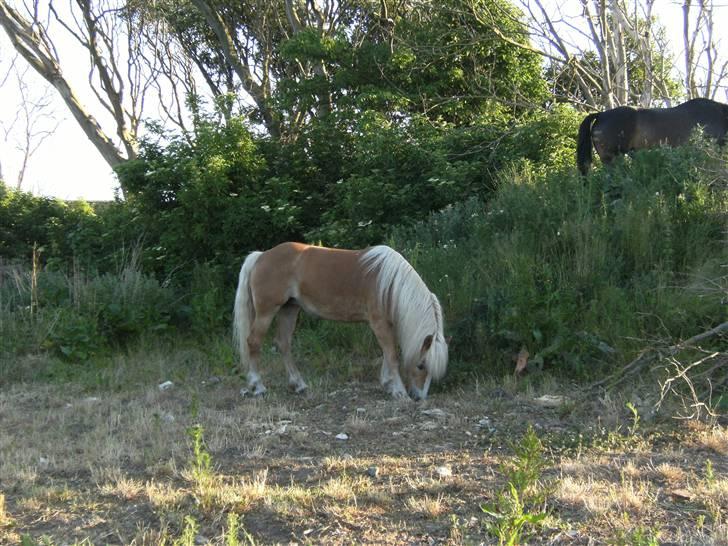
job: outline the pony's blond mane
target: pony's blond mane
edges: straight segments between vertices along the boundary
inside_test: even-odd
[[[441,306],[436,296],[431,292],[411,265],[398,252],[387,246],[381,245],[370,248],[359,258],[367,273],[376,275],[377,294],[383,309],[387,311],[388,317],[394,324],[402,356],[402,361],[405,369],[417,362],[425,338],[429,335],[434,336],[426,361],[426,367],[433,379],[438,380],[444,375],[447,366],[448,350],[443,331],[443,319]]]

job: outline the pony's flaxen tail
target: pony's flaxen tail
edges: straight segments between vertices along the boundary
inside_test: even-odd
[[[255,314],[249,285],[251,273],[256,263],[262,252],[256,251],[249,254],[244,261],[240,271],[238,285],[235,298],[233,324],[233,339],[238,348],[241,362],[241,364],[246,364],[249,357],[249,353],[247,340]]]
[[[592,158],[592,141],[591,137],[592,127],[599,114],[594,113],[586,116],[579,127],[576,152],[577,161],[577,167],[582,175],[586,175],[590,167]]]

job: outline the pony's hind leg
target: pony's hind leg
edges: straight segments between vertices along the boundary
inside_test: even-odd
[[[289,384],[296,393],[302,393],[307,387],[307,386],[295,364],[292,354],[292,340],[300,307],[294,303],[288,303],[281,308],[278,315],[278,326],[275,343],[281,352],[288,375],[289,380]]]
[[[257,313],[252,325],[250,333],[247,339],[249,354],[248,385],[256,396],[264,394],[267,390],[263,384],[258,371],[258,364],[260,356],[262,344],[266,334],[275,315],[276,311],[274,310],[266,314]]]
[[[403,398],[408,396],[407,391],[402,381],[399,371],[399,361],[395,336],[393,327],[385,317],[373,317],[370,321],[370,325],[383,351],[384,360],[380,375],[380,382],[391,395],[398,398]]]

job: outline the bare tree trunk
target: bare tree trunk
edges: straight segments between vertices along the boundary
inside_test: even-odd
[[[279,137],[281,133],[280,120],[270,105],[271,93],[270,85],[261,84],[257,82],[247,58],[238,54],[234,37],[235,29],[229,27],[221,15],[208,0],[191,0],[194,6],[198,8],[216,35],[226,60],[233,69],[240,80],[246,92],[251,96],[259,110],[268,131],[274,138]]]
[[[609,51],[615,70],[614,78],[615,82],[615,97],[618,105],[625,105],[629,103],[630,87],[626,49],[624,35],[625,33],[622,21],[625,18],[622,6],[620,6],[617,0],[611,0],[610,10],[611,18],[609,22],[611,41]]]
[[[115,167],[130,157],[125,157],[103,130],[94,116],[89,113],[82,105],[76,94],[63,75],[55,50],[43,26],[37,21],[28,21],[15,10],[9,6],[5,0],[0,0],[0,23],[17,51],[28,62],[30,66],[56,89],[76,121],[89,139],[110,166]],[[136,154],[132,149],[133,158]]]

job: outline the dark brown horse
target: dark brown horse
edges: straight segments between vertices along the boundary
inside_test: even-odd
[[[705,134],[717,140],[721,146],[725,143],[728,130],[728,105],[703,98],[696,98],[672,108],[660,108],[640,109],[624,106],[586,116],[579,128],[577,148],[577,165],[583,176],[587,173],[591,164],[592,144],[603,162],[607,164],[617,156],[636,150],[664,145],[677,146],[687,142],[693,130],[698,126],[702,127]]]

